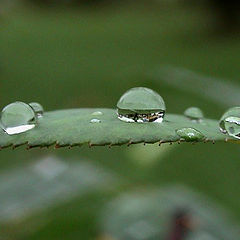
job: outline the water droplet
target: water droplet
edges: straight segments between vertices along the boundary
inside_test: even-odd
[[[43,116],[44,110],[41,104],[40,104],[36,102],[31,102],[33,103],[29,103],[29,104],[33,109],[37,116],[38,117],[42,117]]]
[[[234,107],[232,108],[231,108],[226,112],[224,114],[221,118],[219,124],[221,132],[222,132],[225,134],[227,134],[235,138],[240,139],[240,107]]]
[[[161,123],[164,117],[166,109],[165,104],[163,98],[159,94],[152,90],[148,88],[141,87],[137,87],[129,90],[125,93],[123,95],[120,99],[117,104],[117,113],[119,119],[125,122],[137,122],[141,123],[148,122],[156,122]]]
[[[201,121],[204,117],[202,110],[196,107],[191,107],[187,109],[186,109],[184,113],[185,116],[194,121]]]
[[[202,140],[204,137],[204,135],[200,132],[197,130],[193,128],[183,128],[176,131],[176,133],[182,138],[186,141],[195,141]]]
[[[96,111],[91,114],[94,116],[100,116],[104,114],[100,111]]]
[[[8,105],[2,110],[1,115],[0,122],[1,126],[6,133],[10,135],[22,133],[27,131],[35,127],[37,123],[37,120],[36,115],[32,108],[29,105],[22,102],[16,102]]]
[[[91,119],[91,121],[89,122],[94,123],[100,123],[102,121],[98,119]]]

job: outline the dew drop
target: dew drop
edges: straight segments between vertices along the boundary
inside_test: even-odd
[[[33,103],[29,103],[29,104],[32,108],[36,114],[38,118],[39,117],[42,117],[44,112],[44,110],[41,104],[40,104],[36,102],[31,102]]]
[[[91,121],[89,122],[94,123],[100,123],[102,121],[98,119],[91,119]]]
[[[191,107],[187,109],[186,109],[184,113],[184,115],[190,119],[190,120],[195,121],[201,121],[204,117],[202,110],[196,107]]]
[[[195,141],[202,140],[204,137],[204,135],[200,132],[197,130],[193,128],[184,128],[176,130],[176,133],[182,138],[186,141]]]
[[[1,126],[6,133],[10,135],[12,135],[22,133],[34,128],[35,127],[37,123],[37,119],[36,115],[34,111],[29,105],[22,102],[16,102],[10,104],[3,108],[2,112],[1,113],[0,122]]]
[[[240,139],[240,107],[232,107],[234,108],[230,108],[227,112],[225,112],[221,118],[219,123],[220,131],[231,136],[235,138]]]
[[[96,111],[91,114],[94,116],[100,116],[104,114],[100,111]]]
[[[148,88],[141,87],[137,87],[131,89],[124,93],[120,99],[117,104],[117,113],[119,119],[125,122],[137,122],[141,123],[148,122],[154,122],[161,123],[164,117],[166,109],[165,104],[163,98],[159,94],[152,90]]]

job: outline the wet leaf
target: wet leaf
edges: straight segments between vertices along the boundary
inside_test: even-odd
[[[211,141],[213,142],[226,140],[226,136],[230,139],[237,141],[234,139],[222,133],[219,129],[218,121],[209,119],[204,119],[200,122],[193,122],[184,116],[172,114],[166,114],[163,123],[157,123],[152,122],[144,123],[127,123],[119,120],[115,109],[71,109],[69,110],[64,110],[48,112],[45,112],[43,117],[39,118],[38,124],[35,128],[23,133],[10,136],[2,130],[0,130],[0,147],[3,148],[12,146],[14,148],[21,145],[25,145],[29,148],[34,147],[47,147],[53,145],[56,147],[73,146],[79,146],[85,144],[92,146],[97,145],[102,146],[107,145],[111,146],[116,145],[140,143],[149,143],[182,142],[186,141],[176,133],[176,129],[187,128],[193,128],[202,133],[204,137],[197,139],[195,137],[194,141],[198,142]],[[100,119],[99,123],[93,123],[92,119]],[[102,112],[103,114],[98,116],[94,115],[95,112]]]

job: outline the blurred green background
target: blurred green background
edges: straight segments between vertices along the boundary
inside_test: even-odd
[[[219,12],[203,2],[197,5],[190,1],[113,1],[76,3],[47,1],[2,1],[0,3],[0,93],[1,107],[17,100],[28,102],[36,101],[42,104],[46,111],[65,108],[98,107],[115,108],[116,103],[123,92],[132,87],[141,86],[152,88],[162,95],[166,103],[168,112],[181,114],[188,106],[197,106],[203,110],[206,117],[218,119],[230,105],[239,105],[239,97],[235,99],[228,98],[232,92],[240,90],[239,75],[239,62],[240,42],[238,30],[239,24],[233,21],[234,27],[229,31],[230,27],[223,26]],[[28,151],[23,147],[15,150],[7,149],[0,152],[0,239],[57,239],[107,239],[99,226],[99,215],[105,205],[111,200],[128,191],[145,190],[170,184],[183,184],[207,196],[224,207],[236,220],[240,220],[240,175],[239,146],[235,144],[218,143],[214,145],[210,144],[184,144],[159,147],[155,146],[105,147],[62,149],[35,149]],[[103,182],[95,189],[81,191],[77,187],[87,180],[80,174],[71,179],[71,172],[77,166],[82,170],[82,161],[91,165],[87,168],[94,179],[101,169],[115,179],[108,181],[98,175]],[[165,79],[158,70],[166,66],[179,69],[185,73],[190,70],[200,77],[190,76],[191,86],[184,87],[185,74],[181,80]],[[68,169],[60,190],[54,196],[53,191],[59,184],[58,179],[53,185],[49,184],[52,174],[64,171]],[[70,188],[77,178],[79,182],[74,188]],[[95,182],[89,177],[89,184]],[[84,183],[86,188],[88,189],[88,183]]]

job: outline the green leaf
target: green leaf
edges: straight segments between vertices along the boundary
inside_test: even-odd
[[[70,146],[75,146],[84,144],[88,144],[89,146],[100,145],[100,146],[107,145],[111,146],[116,145],[140,143],[156,143],[175,142],[186,141],[186,139],[182,138],[177,134],[177,130],[184,128],[192,128],[198,131],[204,135],[204,138],[193,138],[193,142],[216,141],[225,141],[229,139],[236,140],[220,132],[219,128],[218,121],[209,119],[203,119],[200,123],[192,121],[184,116],[173,114],[166,114],[163,123],[128,123],[118,120],[115,109],[71,109],[69,110],[64,110],[48,112],[44,113],[43,117],[39,118],[38,124],[35,128],[23,133],[10,136],[2,130],[0,130],[0,147],[3,148],[12,146],[14,148],[18,146],[26,144],[28,148],[35,147],[47,147],[53,145],[56,147]],[[103,115],[92,115],[92,112],[101,111]],[[96,123],[91,123],[91,119],[98,119],[102,122]]]
[[[140,239],[140,236],[148,236],[144,239],[172,239],[173,234],[179,219],[187,219],[188,228],[184,228],[187,237],[178,239],[191,240],[233,240],[238,239],[239,233],[236,223],[231,218],[218,204],[208,199],[203,195],[195,192],[191,189],[180,185],[171,185],[160,188],[149,188],[123,194],[106,205],[99,220],[101,224],[103,231],[106,235],[111,236],[110,239],[120,239],[127,240]],[[179,224],[179,229],[183,226]]]

